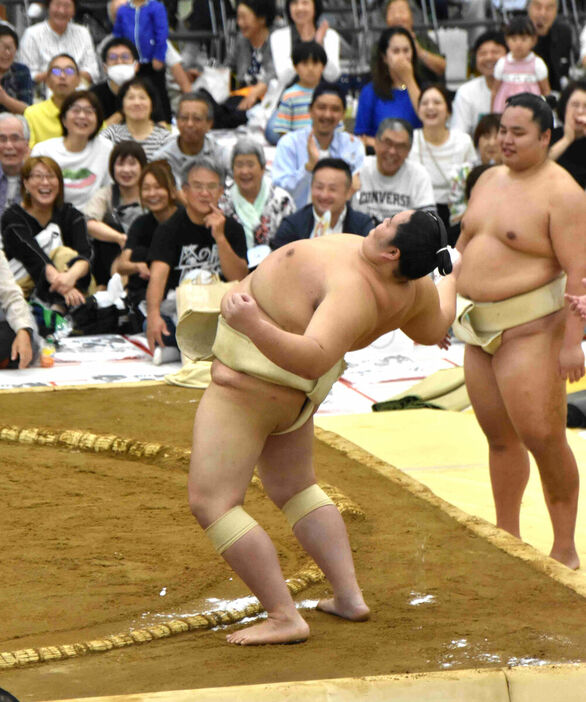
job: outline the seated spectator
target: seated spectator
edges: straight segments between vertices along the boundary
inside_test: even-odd
[[[14,204],[3,213],[1,221],[4,250],[14,277],[26,293],[34,290],[36,298],[63,314],[70,308],[83,303],[90,281],[90,264],[92,255],[84,215],[68,203],[64,203],[64,190],[61,170],[54,160],[45,156],[27,158],[22,170],[23,190],[22,204]]]
[[[29,131],[28,124],[23,116],[6,113],[0,113],[0,215],[12,204],[20,202],[21,198],[21,170],[24,162],[29,154]]]
[[[109,156],[108,170],[112,183],[99,189],[84,208],[88,230],[94,250],[93,273],[98,288],[106,287],[112,273],[112,265],[126,245],[127,234],[132,224],[143,212],[139,195],[139,180],[142,170],[147,164],[146,156],[141,146],[132,140],[115,144]]]
[[[269,41],[269,32],[275,16],[275,0],[239,0],[236,4],[236,20],[239,31],[236,37],[233,50],[228,60],[228,64],[232,73],[236,78],[237,86],[242,97],[236,108],[240,110],[247,110],[264,97],[270,81],[276,77]]]
[[[271,248],[275,249],[293,241],[322,236],[333,233],[347,233],[365,236],[375,226],[371,216],[355,210],[349,205],[349,200],[352,195],[352,173],[347,163],[340,158],[322,158],[315,166],[312,172],[311,203],[283,219],[271,244]]]
[[[82,209],[99,189],[109,182],[108,163],[113,144],[98,134],[103,121],[100,103],[92,92],[86,90],[73,92],[65,98],[59,115],[63,136],[46,140],[35,145],[30,154],[34,156],[49,156],[57,162],[62,171],[64,183],[64,199],[78,209]]]
[[[557,108],[557,114],[563,126],[554,128],[551,141],[549,156],[569,172],[582,188],[586,189],[586,80],[581,80],[569,84],[562,92]]]
[[[158,0],[134,0],[130,3],[124,4],[118,7],[113,29],[113,35],[119,38],[124,37],[135,43],[139,56],[139,75],[151,80],[158,94],[165,121],[170,123],[172,118],[170,104],[166,86],[165,69],[165,62],[167,47],[167,41],[169,33],[167,15],[164,4]]]
[[[479,36],[473,48],[473,58],[475,71],[480,75],[465,82],[457,89],[453,104],[451,127],[467,133],[472,136],[480,118],[484,115],[491,112],[492,90],[494,83],[494,68],[498,60],[506,54],[507,50],[503,33],[490,30]]]
[[[224,173],[222,167],[204,157],[198,157],[185,168],[182,187],[186,203],[186,210],[180,209],[157,229],[149,252],[150,274],[146,297],[147,303],[147,337],[150,350],[155,354],[155,345],[176,347],[175,332],[175,288],[192,272],[200,270],[219,275],[226,280],[240,280],[248,274],[246,238],[242,226],[233,219],[225,216],[217,206],[224,187]],[[171,360],[179,357],[178,349],[170,358],[161,352],[154,356],[154,363],[160,362],[160,358]]]
[[[153,159],[154,155],[166,142],[172,138],[169,130],[155,123],[152,115],[156,115],[157,99],[153,87],[148,80],[137,76],[123,85],[119,91],[118,97],[123,119],[122,124],[112,124],[102,131],[101,135],[115,143],[122,141],[133,140],[142,146],[149,161]]]
[[[247,137],[238,140],[232,152],[232,167],[234,182],[225,192],[220,200],[219,206],[227,217],[232,217],[243,226],[247,242],[249,268],[255,268],[269,252],[269,245],[284,217],[295,211],[295,206],[292,198],[287,191],[273,184],[265,172],[266,160],[262,146],[256,141]]]
[[[51,97],[41,102],[33,104],[25,109],[24,114],[29,126],[30,134],[30,140],[29,144],[31,148],[36,144],[45,140],[62,136],[62,127],[59,117],[61,107],[66,97],[75,91],[79,84],[79,72],[75,60],[67,54],[61,54],[52,58],[49,64],[45,80],[47,86],[51,92]]]
[[[285,86],[295,78],[295,69],[292,62],[292,51],[295,45],[303,41],[315,41],[323,46],[328,60],[324,70],[323,77],[325,81],[334,82],[340,77],[340,36],[336,31],[330,28],[328,23],[325,19],[318,25],[318,21],[322,13],[322,0],[285,0],[285,10],[289,25],[273,31],[270,36],[270,43],[274,66],[279,84]]]
[[[112,37],[104,44],[101,55],[106,76],[106,80],[91,86],[90,89],[100,101],[106,126],[113,124],[120,124],[124,118],[119,110],[118,96],[121,86],[134,78],[138,69],[138,53],[134,44],[129,39]]]
[[[284,135],[278,142],[272,168],[272,178],[274,183],[288,191],[293,197],[297,210],[303,207],[310,201],[311,175],[313,168],[320,159],[328,156],[345,160],[350,166],[352,173],[359,171],[364,159],[364,147],[360,140],[344,131],[337,130],[345,110],[345,96],[337,86],[323,82],[315,89],[310,107],[312,126]]]
[[[354,194],[353,205],[357,210],[370,214],[379,222],[400,212],[411,209],[421,209],[435,211],[433,186],[427,170],[420,164],[407,159],[412,145],[413,129],[410,123],[404,120],[393,118],[387,118],[380,123],[374,145],[375,156],[367,156],[360,172],[360,190]]]
[[[150,275],[148,260],[149,250],[157,227],[177,212],[179,206],[173,175],[167,162],[159,160],[146,164],[141,173],[139,179],[140,202],[147,213],[136,218],[130,227],[125,247],[115,265],[118,273],[123,276],[128,276],[127,293],[130,306],[141,326],[146,318],[146,292]]]
[[[356,135],[361,136],[367,146],[373,146],[376,132],[381,121],[388,117],[404,119],[417,128],[421,125],[416,112],[420,94],[420,90],[415,71],[416,50],[414,41],[410,33],[401,27],[391,27],[383,31],[378,41],[377,50],[372,66],[373,80],[362,89],[359,98],[354,131]]]
[[[15,114],[22,114],[27,107],[33,103],[33,84],[29,68],[24,64],[14,60],[19,43],[18,36],[11,26],[1,23],[0,28],[0,112],[7,112]]]
[[[416,52],[416,65],[415,72],[420,85],[432,82],[444,82],[444,76],[446,68],[446,58],[441,55],[439,47],[433,40],[426,31],[414,32],[413,27],[413,14],[408,0],[389,0],[386,4],[385,21],[388,27],[400,26],[407,30],[413,36]]]
[[[178,90],[184,93],[190,92],[192,81],[183,67],[181,56],[169,39],[167,39],[165,59],[167,92],[171,101],[171,92]],[[113,28],[115,23],[117,12],[120,6],[127,4],[127,0],[109,0],[106,6],[107,15]],[[97,53],[104,61],[104,53],[107,45],[115,38],[112,33],[104,37],[97,48]],[[116,113],[117,109],[117,103],[115,99],[111,106],[114,116],[106,123],[119,123],[121,119],[120,112]],[[138,52],[132,40],[121,37],[118,41],[131,44],[136,56],[136,71],[138,71]],[[127,76],[123,81],[118,83],[118,87],[135,75]],[[114,72],[120,77],[120,69]],[[106,115],[108,109],[103,105]]]
[[[547,68],[543,60],[532,51],[537,39],[535,27],[529,17],[517,16],[511,19],[505,27],[505,41],[509,50],[507,54],[496,62],[494,73],[494,81],[491,91],[493,96],[492,107],[493,112],[502,113],[508,98],[521,93],[529,92],[536,95],[549,95],[550,91]]]
[[[30,310],[21,289],[15,281],[3,251],[0,248],[0,368],[26,368],[30,363],[33,357],[33,350],[31,342],[34,324]]]
[[[496,113],[489,113],[481,118],[475,130],[473,140],[474,146],[477,151],[477,156],[474,160],[455,166],[452,172],[451,185],[448,200],[450,215],[450,225],[454,225],[462,219],[467,205],[467,198],[465,194],[467,179],[469,174],[475,166],[500,164],[502,160],[502,154],[498,142],[498,133],[500,125],[500,115]]]
[[[317,41],[298,43],[293,50],[292,60],[297,72],[297,81],[283,92],[278,106],[266,129],[266,136],[269,143],[276,144],[281,135],[293,131],[307,127],[311,125],[311,118],[309,110],[314,90],[321,81],[324,67],[327,61],[327,57],[322,46]]]
[[[423,89],[420,96],[418,114],[423,124],[423,128],[415,130],[412,149],[409,155],[410,160],[418,162],[426,168],[431,177],[437,210],[445,225],[449,227],[449,214],[448,199],[451,182],[451,175],[453,168],[475,159],[475,150],[470,136],[447,126],[451,110],[451,98],[443,85],[432,85]]]
[[[89,31],[86,27],[76,24],[72,20],[76,11],[76,0],[47,0],[47,19],[26,28],[21,39],[19,51],[19,61],[28,67],[36,83],[47,83],[47,66],[55,56],[66,54],[72,57],[79,69],[81,79],[90,85],[98,79],[99,69],[94,45]]]
[[[179,134],[167,140],[153,155],[152,160],[167,159],[177,183],[180,184],[183,171],[188,161],[197,156],[204,156],[213,160],[222,165],[226,165],[226,157],[223,150],[209,133],[213,126],[213,106],[203,93],[189,93],[181,96],[178,104],[176,120]]]
[[[527,7],[528,14],[535,26],[537,33],[537,43],[535,47],[535,53],[543,59],[548,69],[550,87],[554,91],[560,91],[567,82],[568,73],[570,68],[575,62],[576,48],[576,41],[573,28],[565,18],[558,16],[558,7],[557,0],[529,0]]]

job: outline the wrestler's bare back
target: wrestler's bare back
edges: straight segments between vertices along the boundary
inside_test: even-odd
[[[564,207],[564,193],[578,187],[571,177],[558,165],[548,161],[531,173],[514,173],[505,166],[493,167],[478,180],[462,223],[462,232],[457,248],[465,252],[457,283],[458,292],[465,297],[477,301],[498,301],[540,287],[561,274],[561,268],[555,254],[550,235],[550,222],[556,208]]]
[[[253,297],[265,318],[286,331],[303,334],[316,309],[328,292],[338,289],[348,296],[362,296],[365,316],[370,315],[374,320],[371,329],[356,341],[349,350],[361,349],[386,332],[398,328],[413,315],[418,288],[430,281],[395,281],[381,277],[360,254],[364,237],[348,234],[338,234],[312,240],[300,240],[283,247],[264,260],[256,270],[236,286],[232,291],[247,293]],[[340,309],[340,325],[345,324],[343,309]]]

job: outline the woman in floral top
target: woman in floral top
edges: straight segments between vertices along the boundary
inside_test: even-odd
[[[501,164],[502,157],[497,139],[500,122],[500,115],[496,113],[490,113],[483,116],[479,121],[473,136],[473,142],[479,157],[473,161],[467,161],[457,165],[452,169],[450,191],[448,197],[448,201],[450,213],[450,224],[454,225],[461,220],[468,204],[465,195],[467,177],[472,169],[477,165]]]
[[[233,150],[231,163],[233,172],[234,182],[221,198],[220,206],[226,216],[234,217],[244,228],[247,242],[249,267],[254,269],[270,251],[269,241],[275,234],[283,218],[295,211],[294,201],[287,191],[273,184],[265,172],[266,163],[263,148],[258,142],[249,138],[242,138],[236,144]]]

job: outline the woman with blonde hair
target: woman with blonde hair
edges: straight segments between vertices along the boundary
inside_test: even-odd
[[[14,276],[19,282],[26,278],[28,291],[34,290],[37,298],[61,312],[66,312],[68,308],[83,304],[90,280],[92,253],[83,214],[69,203],[64,203],[64,188],[61,170],[56,162],[48,156],[28,157],[22,168],[22,202],[9,207],[2,216],[1,225],[4,250]]]

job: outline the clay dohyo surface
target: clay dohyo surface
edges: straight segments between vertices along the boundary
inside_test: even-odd
[[[190,632],[158,641],[65,661],[0,671],[0,685],[24,701],[284,681],[586,660],[585,602],[580,596],[484,541],[443,513],[364,465],[316,439],[315,458],[319,481],[334,485],[363,509],[367,518],[347,521],[360,582],[374,614],[368,623],[352,624],[310,609],[304,612],[313,632],[309,642],[295,646],[232,647],[225,643],[225,630]],[[66,450],[0,442],[0,652],[90,640],[217,607],[219,602],[248,595],[245,587],[213,551],[189,511],[186,499],[186,466],[160,466]],[[165,385],[148,387],[0,394],[0,424],[65,429],[79,429],[190,448],[192,420],[200,392]],[[250,487],[245,506],[274,538],[286,578],[311,564],[298,547],[283,518],[259,488]],[[296,598],[310,604],[328,592],[327,583],[311,587]]]

